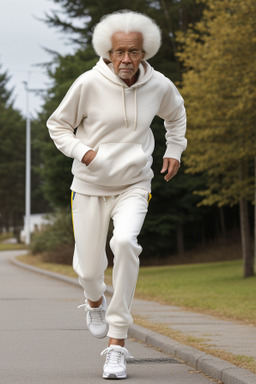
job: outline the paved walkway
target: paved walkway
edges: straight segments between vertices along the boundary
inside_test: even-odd
[[[251,325],[247,325],[237,322],[223,320],[209,315],[201,314],[190,311],[184,310],[178,307],[174,306],[161,305],[155,302],[152,309],[152,302],[141,300],[135,300],[133,306],[133,313],[142,317],[154,323],[161,323],[168,328],[179,331],[189,336],[203,340],[210,346],[231,353],[235,355],[252,357],[256,360],[256,327]],[[255,308],[256,306],[256,297],[255,299]],[[256,307],[255,309],[255,317],[256,315]]]
[[[203,339],[213,348],[222,349],[235,355],[246,356],[256,359],[256,329],[255,327],[234,322],[222,320],[215,317],[184,310],[178,307],[163,305],[154,302],[134,299],[132,311],[134,315],[138,315],[153,323],[161,323],[173,330],[181,331],[182,333],[192,337]],[[138,339],[188,363],[196,369],[225,384],[256,384],[256,375],[244,369],[239,368],[227,362],[190,347],[185,346],[168,337],[163,336],[137,325],[133,325],[130,329],[129,336]],[[44,271],[29,267],[30,269],[67,282],[78,286],[77,280],[53,273]],[[109,286],[109,292],[111,295],[111,289]],[[20,265],[16,260],[16,264]]]
[[[42,274],[35,273],[10,263],[9,259],[13,253],[7,252],[0,252],[0,384],[98,384],[104,382],[102,378],[102,369],[106,356],[100,356],[100,352],[106,348],[108,340],[104,339],[99,340],[92,337],[85,325],[85,311],[76,309],[83,299],[83,294],[81,288]],[[128,376],[126,382],[134,384],[146,384],[150,383],[169,384],[212,384],[217,382],[187,364],[147,345],[129,338],[125,345],[135,358],[128,361],[127,370]]]

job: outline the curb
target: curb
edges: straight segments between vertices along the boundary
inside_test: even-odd
[[[215,357],[207,354],[201,351],[191,347],[183,345],[168,337],[157,333],[135,324],[130,326],[128,333],[129,337],[133,338],[147,344],[159,349],[163,352],[171,355],[183,361],[191,366],[195,369],[201,371],[212,378],[225,384],[256,384],[256,374]],[[20,262],[15,257],[10,261],[15,265],[52,278],[56,279],[81,287],[77,279],[42,269]],[[112,295],[113,291],[111,286],[107,286],[106,293]]]

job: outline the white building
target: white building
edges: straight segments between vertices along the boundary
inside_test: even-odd
[[[42,230],[46,225],[51,224],[51,220],[49,219],[49,215],[45,213],[40,213],[36,214],[31,214],[30,217],[30,233],[33,233]],[[20,238],[21,242],[25,242],[26,238],[26,224],[25,215],[23,218],[24,226],[22,230],[21,229]]]

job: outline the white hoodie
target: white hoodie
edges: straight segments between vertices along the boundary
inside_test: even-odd
[[[81,194],[104,196],[118,194],[130,188],[143,188],[150,192],[151,179],[153,178],[152,163],[152,155],[154,148],[154,136],[149,126],[156,115],[164,119],[164,123],[166,130],[166,142],[167,148],[163,157],[175,158],[180,161],[180,157],[186,146],[185,132],[186,128],[186,118],[183,100],[180,94],[172,82],[163,75],[152,68],[146,61],[142,61],[139,67],[139,76],[135,84],[129,87],[113,71],[112,64],[107,65],[101,58],[93,69],[81,75],[73,84],[57,109],[50,117],[47,122],[50,135],[58,149],[69,157],[74,158],[72,172],[74,176],[71,189]],[[86,152],[91,149],[98,153],[93,161],[87,166],[81,162]]]

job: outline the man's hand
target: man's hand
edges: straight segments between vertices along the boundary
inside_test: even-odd
[[[95,151],[91,150],[90,150],[83,156],[82,160],[82,164],[83,162],[87,167],[90,164],[95,157],[97,153]]]
[[[163,164],[161,172],[162,173],[168,172],[167,173],[164,177],[164,178],[167,182],[173,178],[177,173],[180,167],[180,163],[178,160],[171,158],[164,158],[163,160]]]

